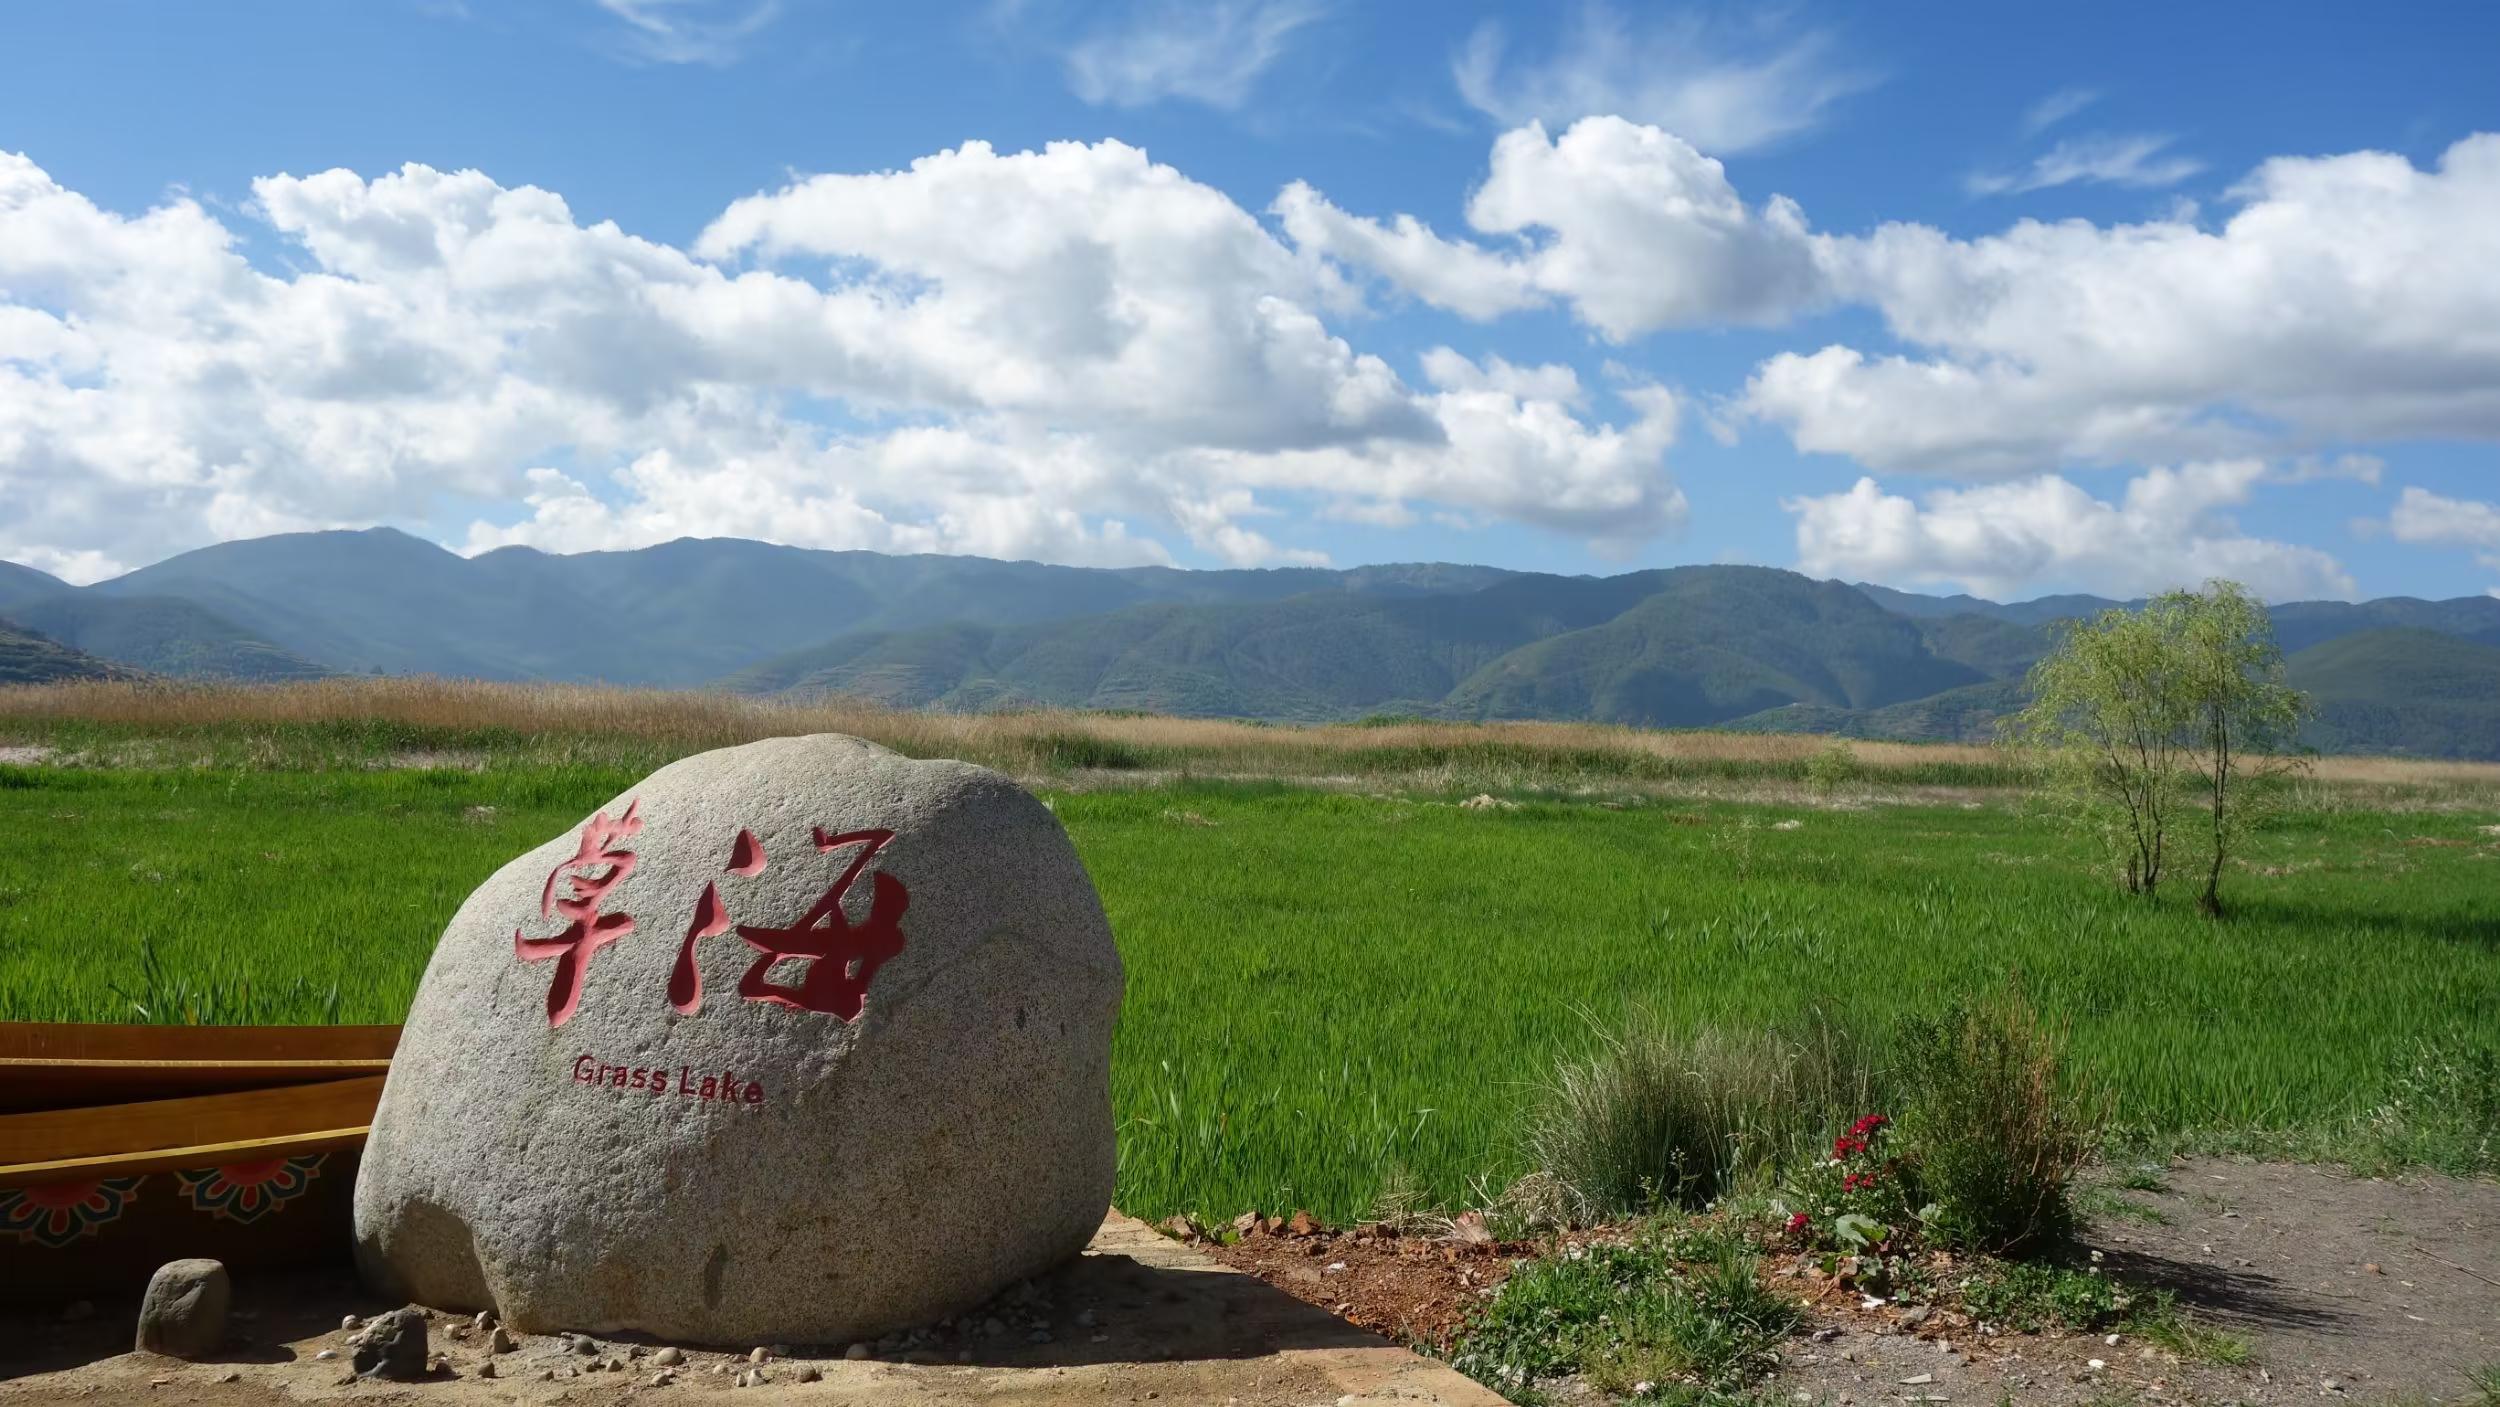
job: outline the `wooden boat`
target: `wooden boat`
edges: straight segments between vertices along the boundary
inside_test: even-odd
[[[190,1255],[220,1259],[233,1271],[346,1262],[356,1165],[398,1036],[398,1027],[226,1028],[0,1023],[0,1300],[63,1303],[90,1295],[135,1292],[157,1264]]]

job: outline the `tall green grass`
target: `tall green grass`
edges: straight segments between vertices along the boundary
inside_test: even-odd
[[[2132,902],[2086,871],[2056,833],[2000,808],[1839,811],[1698,801],[1626,808],[1534,803],[1507,810],[1256,785],[1197,785],[1051,795],[1103,893],[1130,975],[1113,1065],[1124,1209],[1149,1216],[1295,1207],[1352,1219],[1401,1167],[1434,1199],[1455,1203],[1527,1166],[1517,1131],[1537,1091],[1637,1008],[1671,1031],[1769,1029],[1817,1006],[1880,1020],[2000,989],[2012,972],[2043,1015],[2068,1024],[2070,1058],[2113,1095],[2119,1124],[2139,1132],[2337,1130],[2400,1097],[2390,1079],[2419,1038],[2477,1039],[2500,1024],[2500,855],[2485,812],[2291,814],[2253,838],[2233,918],[2215,924],[2180,904]],[[442,925],[466,893],[510,856],[568,828],[635,777],[619,767],[518,762],[478,771],[0,768],[0,1017],[180,1020],[184,990],[206,1020],[398,1020]]]

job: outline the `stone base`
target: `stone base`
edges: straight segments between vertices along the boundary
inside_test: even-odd
[[[1396,1404],[1400,1407],[1500,1407],[1502,1399],[1445,1366],[1402,1349],[1114,1213],[1079,1259],[1036,1283],[1051,1306],[1052,1342],[1035,1344],[1023,1330],[969,1339],[975,1362],[959,1363],[951,1339],[935,1363],[845,1359],[838,1345],[765,1363],[765,1382],[738,1397],[877,1407],[963,1407],[1070,1401],[1236,1402],[1241,1407],[1306,1407],[1309,1403]],[[0,1318],[0,1407],[145,1398],[158,1407],[252,1407],[279,1398],[300,1402],[372,1401],[373,1386],[349,1381],[340,1316],[388,1310],[342,1276],[290,1276],[234,1285],[238,1327],[257,1341],[231,1347],[222,1360],[188,1363],[121,1352],[136,1303],[100,1302],[94,1319],[64,1326],[56,1315]],[[393,1402],[465,1404],[614,1400],[629,1383],[636,1402],[669,1402],[722,1391],[751,1366],[743,1355],[688,1351],[667,1385],[654,1387],[656,1342],[635,1359],[628,1341],[602,1340],[596,1357],[571,1352],[560,1337],[526,1336],[514,1352],[489,1355],[485,1335],[450,1336],[456,1320],[443,1316],[431,1336],[448,1369],[429,1381],[393,1386]],[[626,1360],[623,1372],[583,1370],[612,1356]],[[479,1375],[491,1357],[495,1377]]]

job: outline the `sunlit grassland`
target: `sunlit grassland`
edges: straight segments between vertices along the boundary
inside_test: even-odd
[[[1306,1206],[1331,1217],[1359,1216],[1395,1167],[1447,1202],[1516,1172],[1515,1115],[1555,1059],[1637,1006],[1672,1024],[1770,1022],[1812,1005],[1867,1022],[2017,979],[2039,1008],[2069,1025],[2078,1064],[2115,1093],[2120,1121],[2143,1132],[2329,1132],[2377,1100],[2390,1063],[2418,1038],[2500,1025],[2500,836],[2490,801],[2412,812],[2300,810],[2259,831],[2227,885],[2236,915],[2215,925],[2178,901],[2132,902],[2089,872],[2065,836],[2002,800],[1863,807],[1603,793],[1505,808],[1460,808],[1454,794],[1373,794],[1260,784],[1176,781],[1112,790],[1045,788],[1101,888],[1130,976],[1114,1060],[1123,1207],[1138,1214]],[[0,1017],[129,1019],[134,1003],[209,1020],[398,1020],[440,927],[469,889],[512,855],[566,829],[640,773],[608,763],[512,760],[480,769],[0,768]]]

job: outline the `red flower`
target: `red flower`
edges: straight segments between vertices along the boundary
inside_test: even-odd
[[[1804,1213],[1800,1212],[1791,1215],[1787,1223],[1787,1231],[1792,1235],[1802,1233],[1806,1228],[1809,1222],[1809,1217]]]
[[[1835,1139],[1833,1146],[1835,1157],[1845,1158],[1855,1153],[1865,1151],[1867,1144],[1860,1139],[1845,1135]]]

